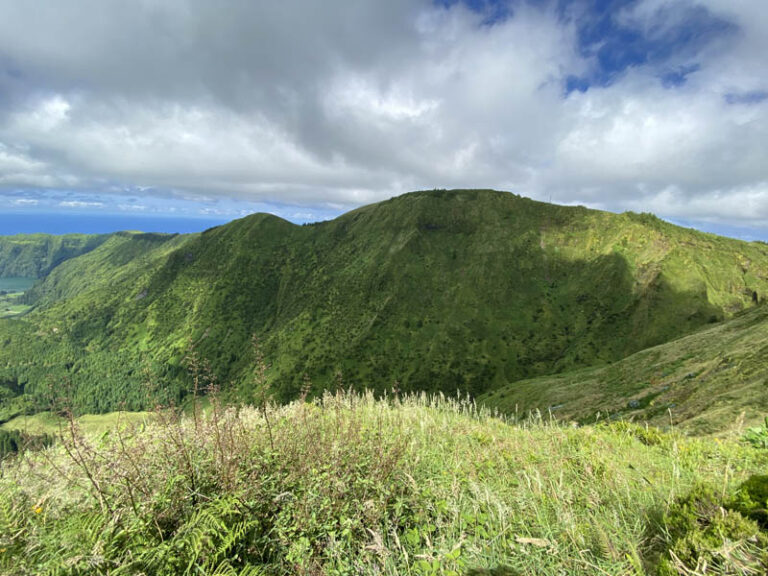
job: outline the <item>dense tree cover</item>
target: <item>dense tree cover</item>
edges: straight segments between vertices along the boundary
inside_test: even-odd
[[[254,399],[253,336],[271,365],[267,378],[276,400],[294,398],[309,379],[313,393],[336,385],[389,389],[484,393],[520,379],[613,362],[644,348],[666,342],[757,304],[768,291],[768,246],[727,239],[673,226],[648,215],[615,214],[536,202],[507,193],[464,190],[413,193],[350,212],[332,221],[301,227],[268,215],[254,215],[196,235],[114,234],[90,252],[60,264],[27,295],[37,308],[22,319],[0,321],[0,372],[18,382],[23,394],[39,405],[60,389],[80,412],[145,407],[160,390],[165,400],[178,400],[192,385],[183,360],[192,352],[208,361],[225,394],[240,400]]]

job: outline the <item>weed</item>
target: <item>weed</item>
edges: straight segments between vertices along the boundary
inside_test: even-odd
[[[755,447],[768,449],[768,417],[766,417],[762,426],[749,428],[745,433],[743,439]]]

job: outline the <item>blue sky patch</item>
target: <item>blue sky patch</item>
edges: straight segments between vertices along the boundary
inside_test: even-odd
[[[679,87],[685,84],[689,75],[696,72],[701,68],[699,64],[692,64],[694,65],[682,66],[675,69],[663,72],[659,76],[664,87],[669,88]]]
[[[724,96],[725,101],[729,104],[734,105],[742,104],[743,105],[755,104],[760,103],[768,99],[768,91],[762,90],[756,90],[758,91],[753,91],[738,93],[729,93]]]
[[[644,29],[630,19],[618,17],[620,10],[635,3],[624,0],[594,0],[583,21],[576,23],[579,28],[579,48],[583,56],[594,58],[596,66],[588,80],[594,85],[607,86],[631,67],[648,66],[662,70],[674,67],[671,71],[663,72],[659,75],[662,82],[669,87],[683,84],[687,75],[698,69],[699,65],[695,60],[701,50],[712,42],[735,31],[735,25],[716,17],[702,7],[678,7],[660,10],[656,13],[650,26]]]
[[[562,21],[573,22],[577,28],[578,48],[581,55],[592,60],[595,65],[588,74],[578,77],[573,75],[567,76],[564,83],[565,95],[577,91],[584,92],[591,86],[608,86],[632,67],[647,66],[658,69],[657,76],[664,87],[673,88],[683,85],[690,74],[698,70],[701,65],[695,60],[703,48],[737,30],[734,24],[717,17],[704,7],[676,4],[658,9],[648,26],[643,26],[628,16],[638,0],[557,0],[556,9]],[[435,0],[435,4],[447,8],[461,4],[485,16],[483,23],[488,26],[514,16],[514,8],[526,0]],[[545,7],[554,5],[546,0],[527,0],[528,5]]]
[[[475,12],[484,16],[483,25],[492,25],[496,23],[501,22],[513,15],[513,6],[514,2],[503,0],[434,0],[435,4],[445,8],[449,8],[457,4],[462,4]]]
[[[224,222],[254,213],[269,213],[298,224],[321,221],[334,218],[349,208],[317,204],[300,206],[278,202],[249,201],[225,197],[199,198],[179,197],[172,192],[152,189],[134,190],[122,195],[103,194],[65,190],[17,189],[0,194],[0,213],[21,215],[32,212],[48,214],[46,222],[55,222],[55,214],[62,217],[62,222],[74,222],[77,218],[100,217],[112,216],[111,222],[148,221],[156,226],[186,219]],[[5,231],[0,226],[0,235],[8,234],[8,219]],[[152,227],[151,231],[180,231],[175,229],[161,230]],[[137,227],[132,229],[150,230],[146,228]],[[47,231],[44,226],[38,232]]]

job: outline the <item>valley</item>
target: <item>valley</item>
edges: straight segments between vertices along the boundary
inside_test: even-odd
[[[0,576],[768,576],[768,58],[767,0],[298,0],[287,2],[0,0]]]

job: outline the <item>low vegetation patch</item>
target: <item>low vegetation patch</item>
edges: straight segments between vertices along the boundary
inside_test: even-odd
[[[7,430],[0,428],[0,461],[8,456],[13,455],[25,450],[33,450],[42,448],[49,445],[53,442],[54,438],[46,434],[29,434],[23,431],[15,430]]]
[[[768,573],[768,532],[756,522],[755,518],[765,519],[765,509],[768,498],[768,483],[765,476],[753,476],[740,487],[736,499],[728,503],[712,485],[699,485],[687,495],[677,500],[665,514],[664,523],[668,533],[667,541],[668,547],[660,562],[659,571],[660,576],[676,576],[713,574],[722,575],[760,575]]]
[[[763,424],[760,426],[749,428],[744,435],[744,439],[755,447],[768,449],[768,417],[766,417]]]
[[[738,440],[714,442],[618,425],[576,428],[540,423],[516,424],[477,409],[473,403],[423,395],[376,400],[372,395],[339,392],[281,407],[225,408],[214,400],[206,411],[192,410],[183,415],[168,411],[97,434],[83,434],[71,419],[56,445],[4,461],[0,478],[0,574],[398,574],[421,575],[497,574],[657,574],[740,573],[680,571],[676,562],[698,569],[683,556],[691,526],[702,527],[704,539],[728,529],[744,543],[743,557],[759,563],[762,484],[753,478],[768,467],[768,453]],[[692,491],[701,479],[719,488],[712,502]],[[720,514],[722,496],[732,504]]]

